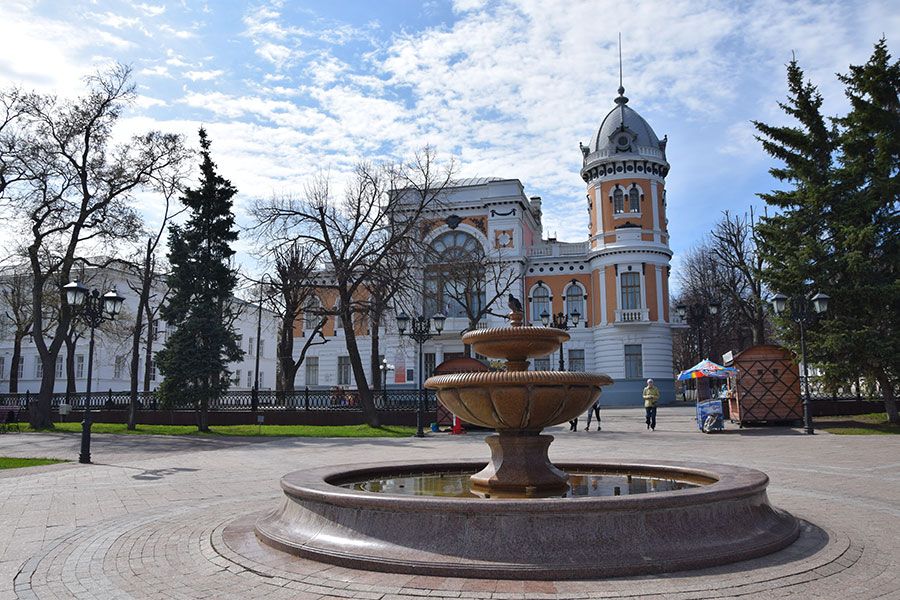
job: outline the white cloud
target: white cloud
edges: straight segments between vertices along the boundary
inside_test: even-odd
[[[175,37],[179,39],[187,39],[194,38],[196,34],[193,31],[176,29],[167,24],[159,25],[159,30],[164,33],[171,36]]]
[[[139,75],[155,77],[160,77],[171,78],[172,76],[169,71],[167,67],[163,65],[156,65],[156,66],[144,68],[137,72]]]
[[[90,13],[89,15],[102,25],[118,29],[123,29],[135,27],[139,24],[140,20],[134,16],[130,18],[110,12],[100,13]]]
[[[278,69],[285,67],[289,62],[294,53],[291,49],[285,46],[273,43],[267,42],[256,48],[255,53],[262,58],[272,64]]]
[[[186,71],[183,75],[193,81],[207,81],[219,78],[224,74],[224,70],[217,70],[197,71],[191,70],[193,71]]]
[[[147,3],[136,3],[132,6],[147,16],[154,17],[161,15],[167,10],[166,9],[165,5],[155,5]]]

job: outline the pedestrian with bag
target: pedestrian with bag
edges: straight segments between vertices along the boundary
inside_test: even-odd
[[[648,379],[647,384],[642,393],[646,415],[646,421],[647,429],[651,430],[655,430],[656,422],[657,405],[659,400],[660,394],[659,390],[654,384],[653,379]]]

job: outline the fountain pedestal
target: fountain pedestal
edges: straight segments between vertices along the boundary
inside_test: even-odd
[[[528,495],[532,495],[537,492],[565,491],[568,484],[568,475],[550,463],[548,455],[549,444],[554,440],[553,436],[527,432],[521,434],[511,433],[502,433],[488,436],[484,439],[491,449],[491,458],[489,464],[481,471],[471,476],[471,480],[478,491],[498,491]]]

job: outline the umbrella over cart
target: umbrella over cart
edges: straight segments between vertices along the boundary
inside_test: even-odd
[[[707,432],[724,429],[724,422],[722,404],[719,399],[701,398],[699,392],[697,396],[696,418],[699,430]],[[705,358],[692,367],[680,373],[678,377],[679,381],[711,379],[724,379],[737,372],[735,368],[719,365]]]

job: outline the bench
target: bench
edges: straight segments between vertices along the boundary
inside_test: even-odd
[[[11,430],[14,425],[16,431],[19,431],[19,412],[23,409],[17,405],[0,405],[0,434]]]

